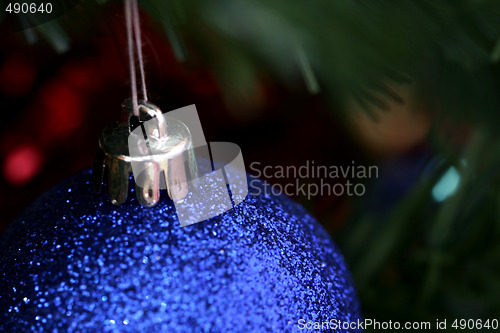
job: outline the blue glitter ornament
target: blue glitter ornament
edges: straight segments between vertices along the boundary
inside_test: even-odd
[[[133,197],[121,206],[113,206],[105,196],[95,197],[91,194],[90,171],[85,171],[65,181],[43,195],[15,221],[2,236],[0,243],[0,332],[300,332],[306,327],[311,328],[315,322],[354,322],[361,318],[359,304],[343,258],[322,227],[300,206],[287,197],[266,195],[261,181],[252,180],[253,189],[262,188],[259,195],[251,194],[232,210],[203,222],[182,228],[177,219],[172,202],[164,196],[154,208],[143,208]],[[350,331],[330,327],[324,324],[317,331]]]

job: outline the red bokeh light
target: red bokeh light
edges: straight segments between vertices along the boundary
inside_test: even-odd
[[[43,119],[40,123],[43,136],[42,138],[45,143],[53,143],[53,141],[63,140],[73,133],[75,129],[81,126],[85,113],[85,109],[86,105],[84,97],[81,93],[69,86],[63,81],[57,79],[45,86],[42,95],[41,111],[43,111]]]
[[[24,54],[14,53],[7,57],[0,69],[0,90],[6,95],[12,97],[19,97],[30,93],[32,88],[36,72],[36,69],[32,62]]]
[[[21,186],[27,183],[37,175],[44,163],[44,154],[37,146],[29,144],[24,144],[14,148],[8,153],[3,165],[3,174],[6,181],[15,186]]]

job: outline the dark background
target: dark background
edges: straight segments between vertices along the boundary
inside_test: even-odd
[[[434,1],[406,2],[363,1],[302,6],[297,2],[269,1],[274,13],[294,22],[318,43],[309,48],[319,90],[300,70],[300,62],[288,68],[285,77],[277,75],[279,64],[266,62],[255,54],[272,54],[268,44],[234,40],[217,31],[202,14],[205,9],[197,0],[184,2],[190,20],[181,36],[187,37],[182,45],[171,28],[160,23],[161,13],[151,8],[157,1],[141,1],[146,10],[141,10],[149,99],[166,111],[196,103],[207,141],[229,141],[240,145],[247,168],[257,160],[261,165],[300,166],[311,160],[317,165],[378,165],[380,178],[366,181],[367,194],[360,198],[340,196],[295,197],[330,233],[340,247],[353,274],[366,318],[383,320],[418,321],[441,319],[492,319],[500,313],[500,178],[500,139],[498,133],[500,30],[500,9],[497,1],[458,1],[452,5]],[[78,6],[60,19],[66,38],[55,32],[48,35],[34,29],[35,42],[26,31],[16,31],[12,17],[4,17],[0,24],[0,230],[4,230],[34,199],[66,177],[91,166],[101,130],[119,117],[121,102],[130,96],[124,25],[121,2],[110,1],[103,5]],[[445,200],[437,200],[432,191],[451,167],[458,172],[459,186],[444,184],[451,196]],[[234,17],[221,10],[224,19],[244,22],[252,13]],[[280,54],[283,64],[295,61],[292,53]],[[388,65],[408,74],[396,80]],[[354,78],[374,94],[357,90]],[[270,183],[287,184],[288,179],[267,179]],[[60,37],[65,41],[56,48],[53,41]],[[340,7],[338,12],[322,6]],[[361,7],[345,9],[357,2]],[[375,86],[371,80],[383,82]]]
[[[43,41],[35,45],[27,44],[22,33],[13,31],[6,20],[2,26],[0,83],[3,120],[1,124],[0,147],[2,165],[0,198],[4,214],[0,217],[2,229],[41,193],[68,176],[92,164],[99,136],[103,128],[119,118],[121,102],[130,96],[126,47],[122,17],[115,15],[113,20],[102,23],[92,31],[95,35],[71,36],[71,50],[59,55]],[[303,165],[308,159],[320,165],[347,164],[354,159],[361,163],[366,157],[344,127],[329,110],[321,95],[310,95],[301,82],[294,91],[280,86],[265,70],[261,70],[257,91],[248,91],[227,101],[221,94],[221,85],[201,60],[182,63],[176,59],[164,35],[156,30],[150,18],[144,17],[145,21],[154,28],[144,30],[145,52],[149,98],[166,112],[187,105],[196,104],[207,140],[236,142],[243,149],[246,166],[255,160],[264,165]],[[342,198],[317,198],[329,209],[341,204]],[[121,9],[117,6],[106,10],[114,14]],[[325,222],[333,226],[339,223],[334,220]],[[314,210],[316,203],[305,203]]]

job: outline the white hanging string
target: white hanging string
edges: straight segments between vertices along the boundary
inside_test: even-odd
[[[142,46],[139,15],[137,0],[124,0],[124,4],[126,21],[127,39],[129,60],[130,74],[131,88],[133,111],[134,115],[139,116],[138,94],[137,87],[135,54],[136,52],[139,64],[139,70],[141,78],[142,94],[142,100],[147,101],[148,99],[145,78],[144,64],[142,50]],[[135,52],[134,49],[134,42],[135,44]]]
[[[146,101],[148,100],[147,95],[144,65],[142,49],[142,43],[140,26],[140,22],[138,5],[137,0],[132,0],[133,7],[132,5],[134,23],[134,27],[137,51],[140,71],[143,97],[143,100]]]

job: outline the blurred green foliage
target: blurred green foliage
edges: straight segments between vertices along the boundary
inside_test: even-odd
[[[386,108],[386,103],[378,92],[390,99],[399,100],[388,84],[391,80],[415,83],[423,97],[432,98],[442,110],[467,120],[482,121],[488,125],[497,120],[499,102],[496,90],[498,83],[498,62],[500,58],[500,3],[496,0],[416,0],[412,1],[388,0],[325,1],[321,0],[304,1],[292,0],[169,0],[141,0],[140,4],[155,20],[161,23],[179,60],[202,57],[208,66],[213,68],[226,91],[237,93],[256,84],[259,72],[266,71],[281,79],[284,84],[288,84],[301,75],[311,92],[323,91],[325,97],[340,101],[347,96],[355,97],[369,111],[371,107]],[[60,52],[67,49],[68,44],[64,27],[71,30],[71,23],[62,19],[34,28]],[[79,10],[98,11],[96,2],[83,1],[78,6]],[[99,0],[98,4],[116,3],[120,5],[120,0]]]
[[[500,138],[497,133],[484,128],[479,128],[465,151],[449,159],[420,182],[387,217],[381,219],[361,209],[337,238],[352,269],[367,317],[383,320],[422,321],[448,320],[448,331],[456,331],[450,326],[454,319],[497,319],[500,312],[500,175]],[[460,175],[460,184],[456,193],[438,205],[433,199],[431,192],[437,181],[451,164],[456,166]]]

